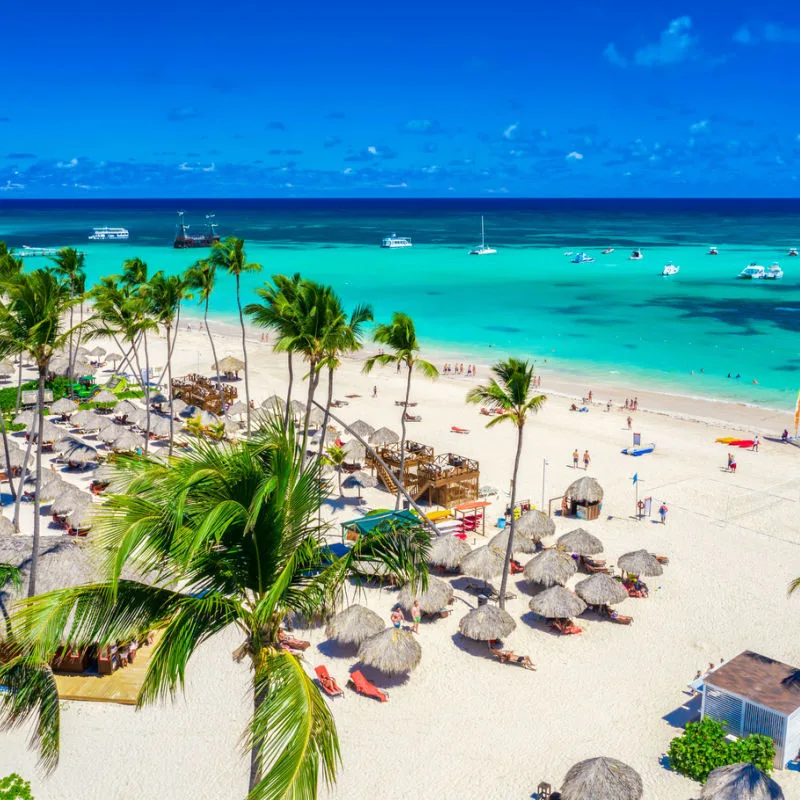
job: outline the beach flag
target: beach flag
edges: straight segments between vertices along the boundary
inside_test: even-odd
[[[639,479],[638,478],[638,473],[635,473],[632,479],[633,484],[637,484]]]
[[[796,404],[796,408],[794,421],[795,425],[795,434],[797,437],[798,427],[800,423],[800,391],[798,391],[798,395]]]

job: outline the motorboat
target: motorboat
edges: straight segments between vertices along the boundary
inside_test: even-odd
[[[639,248],[634,249],[629,259],[632,260],[642,260],[643,256],[642,250]]]
[[[745,268],[738,276],[739,279],[751,280],[762,279],[765,277],[766,272],[764,267],[753,263]]]
[[[410,247],[413,245],[409,237],[398,237],[394,232],[391,235],[384,238],[381,243],[381,248],[392,249]]]
[[[469,255],[483,255],[496,254],[496,249],[486,246],[485,242],[484,221],[483,215],[481,218],[481,234],[482,236],[481,245],[475,247],[469,251]]]
[[[794,247],[793,247],[788,250],[788,251],[787,255],[791,257],[797,257],[798,255],[798,249]]]
[[[610,247],[603,250],[602,253],[604,255],[610,254],[614,252],[614,248]]]
[[[718,255],[718,248],[715,246],[710,246],[707,253],[709,255]]]
[[[778,280],[782,278],[784,274],[783,271],[777,262],[775,262],[767,269],[765,274],[763,277],[768,280]]]
[[[565,256],[572,256],[574,255],[574,251],[566,251],[562,254]]]
[[[680,267],[675,265],[671,262],[668,262],[663,268],[661,274],[663,276],[668,276],[675,275],[679,273]]]
[[[571,263],[577,264],[584,263],[591,263],[595,261],[595,259],[584,252],[579,252],[571,259]]]
[[[87,239],[95,241],[127,240],[129,237],[129,231],[122,227],[95,227],[92,234]]]

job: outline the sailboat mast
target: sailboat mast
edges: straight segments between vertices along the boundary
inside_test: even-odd
[[[483,214],[481,218],[482,238],[482,248],[485,248],[485,244],[484,223],[484,219]]]

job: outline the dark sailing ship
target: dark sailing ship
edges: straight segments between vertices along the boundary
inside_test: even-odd
[[[188,234],[189,226],[184,223],[184,211],[178,211],[179,221],[173,247],[177,249],[182,249],[208,247],[220,241],[220,236],[214,231],[217,226],[213,221],[214,217],[213,213],[206,215],[207,224],[207,228],[204,233],[197,235]]]

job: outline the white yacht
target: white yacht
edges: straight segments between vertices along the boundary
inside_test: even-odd
[[[572,258],[571,263],[577,264],[584,263],[591,263],[595,261],[595,259],[584,252],[579,252]]]
[[[668,262],[663,268],[661,274],[663,276],[668,276],[675,275],[679,273],[680,267],[673,264],[673,262]]]
[[[484,218],[482,215],[481,220],[481,228],[482,238],[481,245],[470,250],[469,255],[481,255],[496,254],[497,250],[486,246],[485,242],[484,223]]]
[[[739,279],[753,280],[762,279],[765,277],[766,273],[764,267],[753,263],[746,267],[738,276]]]
[[[129,231],[122,227],[95,227],[92,234],[88,238],[89,240],[96,241],[127,240],[129,237]]]
[[[394,233],[384,238],[381,243],[381,247],[390,249],[410,247],[413,245],[409,237],[399,237]]]
[[[763,277],[768,280],[778,280],[782,278],[784,274],[783,271],[777,262],[774,262],[766,271],[765,275]]]
[[[707,254],[710,255],[718,255],[718,249],[717,247],[713,245],[709,247]]]
[[[635,248],[629,258],[631,260],[643,260],[643,255],[642,250],[639,248]]]

